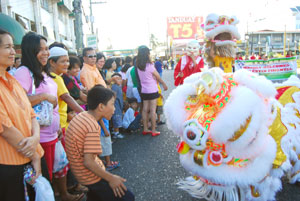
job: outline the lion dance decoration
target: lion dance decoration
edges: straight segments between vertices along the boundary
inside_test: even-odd
[[[217,201],[239,201],[243,200],[260,201],[275,200],[275,194],[282,188],[281,178],[285,173],[293,184],[300,179],[300,82],[297,77],[292,77],[287,81],[275,87],[273,83],[265,78],[245,70],[240,70],[232,74],[224,73],[220,68],[211,68],[205,72],[197,73],[185,79],[184,84],[176,88],[170,95],[166,102],[164,109],[168,127],[176,134],[180,136],[181,141],[177,147],[180,157],[180,161],[185,169],[191,172],[193,176],[179,182],[180,188],[186,190],[194,197]]]
[[[220,16],[215,14],[211,14],[207,16],[205,23],[201,25],[205,32],[206,41],[205,46],[205,57],[206,61],[210,67],[220,67],[226,73],[232,72],[232,65],[236,56],[235,45],[236,47],[236,41],[240,39],[240,35],[239,34],[236,26],[239,22],[236,17]]]

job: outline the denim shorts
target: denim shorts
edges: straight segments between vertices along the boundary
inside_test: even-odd
[[[122,127],[122,115],[118,114],[114,114],[112,117],[113,126],[114,128],[118,128]]]

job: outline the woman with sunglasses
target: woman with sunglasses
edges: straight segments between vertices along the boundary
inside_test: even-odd
[[[10,33],[0,29],[0,137],[0,197],[2,201],[21,201],[25,200],[25,195],[23,179],[24,169],[26,165],[31,163],[36,173],[36,177],[34,179],[41,174],[41,161],[40,159],[43,154],[43,150],[39,144],[40,136],[40,128],[27,96],[22,87],[15,78],[12,77],[6,70],[7,67],[12,66],[14,62],[15,54],[13,39]],[[27,185],[28,193],[29,200],[34,200],[34,189],[29,185]]]

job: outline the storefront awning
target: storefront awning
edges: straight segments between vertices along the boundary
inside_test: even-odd
[[[2,13],[0,13],[0,28],[5,30],[12,34],[14,38],[14,44],[16,45],[20,45],[23,37],[25,34],[26,33],[24,29],[16,20],[9,16]]]

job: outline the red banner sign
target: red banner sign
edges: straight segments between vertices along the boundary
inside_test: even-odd
[[[167,26],[168,36],[172,37],[174,40],[179,39],[199,39],[204,38],[204,32],[200,29],[200,25],[203,23],[203,17],[168,17],[167,20]]]

